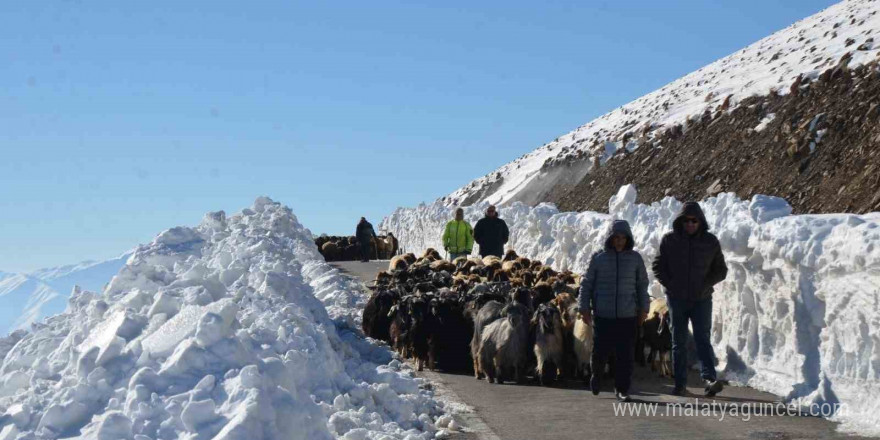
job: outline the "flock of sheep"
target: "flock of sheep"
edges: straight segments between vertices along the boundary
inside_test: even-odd
[[[326,261],[355,261],[361,259],[359,244],[355,236],[325,236],[316,237],[315,242],[319,251]],[[381,235],[371,239],[371,244],[370,257],[374,259],[389,259],[395,256],[398,252],[398,241],[390,232],[386,235]]]
[[[428,249],[420,259],[409,253],[392,258],[387,271],[378,272],[372,296],[363,310],[363,331],[368,337],[388,342],[403,358],[415,359],[420,372],[426,364],[432,370],[439,368],[445,371],[473,371],[478,380],[485,376],[490,383],[509,381],[523,383],[529,374],[542,384],[548,384],[560,377],[589,379],[593,340],[592,327],[579,318],[577,302],[579,276],[568,271],[558,272],[540,262],[518,257],[514,251],[508,251],[504,257],[459,258],[451,262],[443,259],[435,249]],[[670,376],[669,356],[671,345],[668,310],[663,300],[653,300],[648,318],[642,325],[635,355],[640,365],[650,361],[652,370],[660,370],[662,375]],[[647,347],[651,353],[645,358]]]

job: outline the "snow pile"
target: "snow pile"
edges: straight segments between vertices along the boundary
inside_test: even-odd
[[[798,76],[815,79],[824,71],[836,67],[845,54],[851,54],[850,67],[861,65],[876,59],[880,50],[873,34],[880,26],[880,3],[873,0],[846,0],[793,24],[737,52],[710,64],[608,113],[558,138],[451,193],[444,200],[448,205],[471,204],[479,200],[487,200],[496,204],[519,201],[532,205],[540,201],[544,194],[560,182],[579,182],[594,163],[588,158],[596,157],[601,164],[623,147],[632,151],[640,146],[640,138],[652,139],[655,134],[680,124],[686,131],[688,118],[733,108],[741,101],[752,96],[766,96],[772,91],[786,95]]]
[[[308,230],[302,227],[288,208],[262,197],[251,208],[227,218],[223,212],[208,213],[198,228],[176,227],[160,233],[151,244],[140,246],[101,294],[76,289],[65,312],[36,325],[30,333],[17,332],[0,342],[0,349],[12,344],[0,368],[0,438],[190,439],[214,439],[431,438],[438,433],[433,421],[442,414],[431,394],[382,347],[367,342],[348,326],[349,316],[364,298],[350,289],[349,281],[322,261]]]
[[[803,402],[847,404],[836,416],[847,428],[880,435],[880,423],[875,416],[880,407],[875,397],[880,396],[880,214],[791,215],[791,207],[783,199],[761,195],[742,201],[732,193],[724,193],[701,202],[712,230],[720,240],[730,269],[728,278],[715,289],[712,341],[729,378]],[[499,211],[511,229],[509,248],[558,268],[584,272],[592,254],[602,248],[606,230],[614,217],[631,222],[637,250],[652,262],[663,234],[667,232],[682,203],[670,197],[650,205],[636,204],[636,188],[627,184],[609,201],[609,214],[561,212],[548,203],[531,208],[517,201]],[[438,202],[409,209],[400,208],[384,220],[380,228],[393,232],[407,251],[418,252],[429,246],[442,249],[440,238],[445,222],[452,218],[453,210]],[[481,217],[487,202],[465,208],[465,217],[472,224]],[[655,297],[664,294],[658,283],[652,282],[650,293]]]
[[[73,265],[38,270],[27,274],[0,272],[0,300],[4,305],[0,310],[0,336],[10,331],[27,328],[31,324],[44,318],[64,311],[69,296],[75,285],[87,290],[99,291],[122,266],[130,255],[129,251],[118,257],[100,262],[88,261]]]

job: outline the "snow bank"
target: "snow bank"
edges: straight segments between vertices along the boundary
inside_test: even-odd
[[[730,269],[728,277],[715,291],[712,341],[729,378],[803,402],[846,404],[833,418],[844,422],[843,428],[880,435],[880,422],[875,416],[880,408],[876,399],[880,392],[880,214],[791,215],[789,203],[777,197],[756,196],[751,200],[740,200],[732,193],[724,193],[701,202],[711,228],[720,240]],[[548,203],[531,208],[517,202],[500,210],[511,231],[509,246],[526,256],[560,268],[584,272],[590,256],[603,245],[602,238],[614,217],[631,222],[637,249],[651,262],[681,203],[671,197],[650,205],[636,204],[636,188],[627,184],[609,202],[610,214],[561,212]],[[440,238],[444,223],[452,217],[452,209],[438,202],[409,209],[399,208],[384,220],[379,228],[393,232],[406,251],[418,252],[428,247],[442,248]],[[473,224],[481,217],[487,202],[465,208],[465,218]],[[653,281],[651,295],[663,295],[660,285]]]
[[[197,228],[177,227],[159,234],[153,242],[139,247],[101,294],[76,289],[70,299],[67,311],[35,325],[31,333],[18,332],[0,341],[4,356],[0,369],[0,438],[179,439],[213,439],[432,438],[438,431],[433,422],[442,414],[430,391],[420,390],[420,381],[391,357],[388,349],[371,344],[352,330],[357,307],[365,300],[353,284],[324,262],[306,230],[288,208],[261,197],[250,208],[227,218],[223,212],[209,213]]]

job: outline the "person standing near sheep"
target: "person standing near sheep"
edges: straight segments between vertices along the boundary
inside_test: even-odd
[[[649,305],[647,270],[643,258],[634,248],[634,240],[629,224],[624,220],[614,220],[606,240],[604,250],[592,255],[586,274],[582,277],[578,299],[581,318],[584,323],[593,326],[593,350],[591,358],[591,370],[590,387],[593,394],[599,395],[600,376],[604,371],[605,362],[612,351],[616,354],[614,377],[617,400],[630,402],[629,392],[634,361],[634,349],[637,328],[646,318]]]
[[[688,321],[692,325],[696,347],[701,364],[701,377],[706,383],[704,394],[711,398],[723,389],[723,385],[717,378],[715,367],[715,355],[710,341],[713,286],[725,279],[728,271],[718,239],[708,231],[708,225],[702,210],[697,202],[686,202],[673,222],[673,230],[662,237],[658,255],[653,262],[652,267],[655,277],[665,289],[670,311],[673,337],[672,346],[673,371],[675,384],[673,395],[686,396]]]
[[[442,239],[444,248],[448,252],[450,261],[460,257],[469,255],[472,251],[474,240],[473,231],[469,223],[464,220],[464,213],[462,208],[458,208],[455,212],[455,219],[447,223]]]
[[[509,230],[505,221],[499,218],[498,211],[494,205],[490,205],[487,209],[484,217],[477,222],[474,228],[473,238],[480,246],[480,256],[485,257],[491,255],[501,258],[503,254],[503,248],[509,238]]]
[[[371,246],[371,241],[376,238],[376,234],[372,225],[362,216],[356,228],[356,238],[359,244],[362,262],[367,262],[369,261]]]

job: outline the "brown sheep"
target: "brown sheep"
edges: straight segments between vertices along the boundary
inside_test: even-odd
[[[415,263],[417,259],[413,253],[406,253],[401,256],[406,262],[409,266]]]
[[[389,265],[389,271],[405,270],[409,265],[404,256],[395,256],[390,260]]]
[[[537,280],[540,281],[549,282],[550,278],[556,277],[556,272],[548,266],[544,266],[538,271],[537,276]]]
[[[542,304],[551,301],[555,298],[555,294],[551,285],[545,282],[538,282],[533,289],[533,300],[535,304]]]
[[[433,248],[429,248],[427,249],[426,249],[422,257],[423,258],[428,259],[432,259],[432,261],[441,260],[442,258],[439,252]]]
[[[322,245],[321,249],[321,253],[324,257],[326,261],[335,261],[339,260],[340,254],[340,248],[336,243],[328,241]]]
[[[536,272],[540,270],[543,265],[540,261],[536,260],[532,260],[530,265],[530,269]]]
[[[490,256],[487,256],[482,259],[483,265],[487,266],[491,266],[494,263],[501,263],[501,259],[499,257],[492,255],[488,255]]]
[[[438,260],[431,263],[430,266],[433,271],[445,271],[451,273],[455,271],[455,265],[447,260]]]
[[[512,249],[511,249],[507,251],[502,259],[502,262],[511,261],[516,260],[518,257],[517,253]]]
[[[521,265],[516,261],[506,261],[502,263],[502,270],[508,271],[511,272],[517,272],[522,269],[522,265]]]
[[[569,270],[565,270],[557,275],[557,278],[567,284],[575,284],[578,282],[577,281],[574,274]]]

